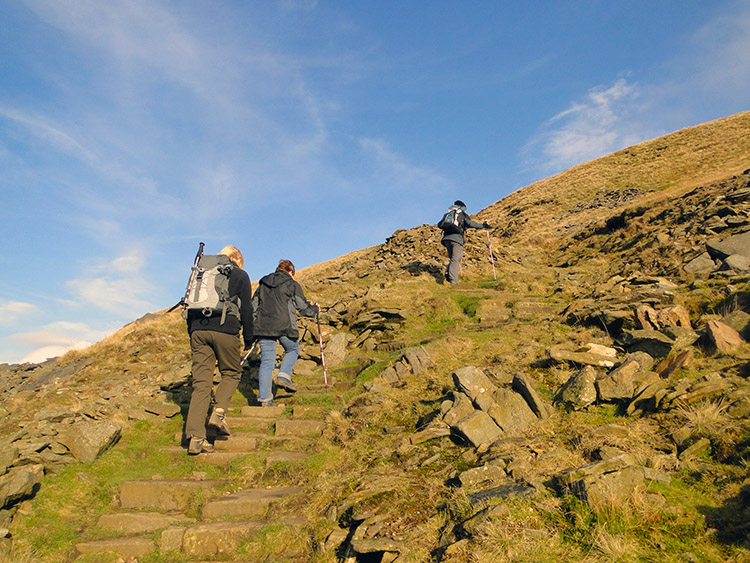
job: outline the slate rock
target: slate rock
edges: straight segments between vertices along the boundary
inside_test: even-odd
[[[507,435],[519,434],[535,423],[538,419],[522,396],[511,389],[500,388],[490,397],[486,395],[480,395],[475,402],[480,409],[490,415],[494,421],[503,431]]]
[[[683,266],[684,271],[689,274],[708,273],[716,270],[717,266],[711,256],[708,252],[705,252]]]
[[[489,464],[469,469],[461,473],[458,478],[463,488],[474,490],[481,488],[486,488],[495,483],[503,482],[507,480],[507,475],[504,469],[499,465],[495,465]]]
[[[545,403],[539,395],[536,386],[531,378],[522,373],[518,373],[513,376],[512,384],[512,388],[522,396],[528,405],[537,417],[544,420],[550,416],[550,409],[549,405]]]
[[[675,341],[664,333],[653,330],[624,330],[618,338],[618,342],[630,352],[642,351],[647,353],[651,356],[657,358],[665,357],[671,352],[675,345]]]
[[[121,436],[122,425],[109,421],[78,421],[69,427],[57,437],[58,442],[66,446],[77,460],[84,463],[91,462],[117,442]]]
[[[348,337],[346,333],[342,332],[334,332],[328,340],[325,346],[325,357],[327,366],[333,367],[338,366],[344,363],[346,358],[346,348],[348,341]]]
[[[722,270],[730,270],[738,272],[743,272],[750,271],[750,257],[737,254],[728,257],[723,261],[719,269]]]
[[[556,362],[561,363],[566,362],[582,366],[613,367],[616,362],[616,358],[609,355],[583,350],[570,350],[560,346],[554,346],[548,349],[549,358]]]
[[[490,380],[484,372],[478,368],[473,366],[468,366],[459,369],[452,373],[452,378],[457,389],[463,392],[472,400],[476,400],[477,397],[483,394],[493,394],[497,388]]]
[[[750,231],[740,234],[731,236],[722,240],[711,240],[706,242],[706,246],[709,253],[714,258],[725,259],[733,255],[740,255],[750,257]]]
[[[706,324],[706,335],[709,345],[717,352],[726,352],[734,349],[744,343],[744,341],[738,332],[729,326],[719,321],[713,320],[709,320]]]
[[[595,509],[609,507],[618,506],[627,501],[635,492],[643,489],[645,485],[643,472],[643,468],[630,466],[617,471],[590,478],[585,479],[571,485],[571,490],[591,507]]]
[[[418,374],[433,367],[434,364],[426,350],[422,346],[409,348],[404,351],[404,359],[411,368],[414,374]]]
[[[456,392],[454,395],[454,400],[452,406],[443,417],[443,422],[450,426],[454,425],[463,419],[474,413],[475,409],[470,398],[462,392]]]
[[[42,465],[26,465],[24,466],[11,468],[6,474],[0,477],[0,509],[8,507],[22,500],[33,497],[41,485],[44,474],[44,469]]]
[[[19,454],[19,448],[16,446],[11,446],[4,443],[0,449],[0,475],[5,474],[8,470],[18,458]]]
[[[485,444],[491,443],[503,436],[502,430],[486,412],[476,410],[473,414],[461,420],[455,425],[451,427],[452,431],[465,439],[475,447]]]
[[[585,366],[572,375],[564,385],[558,391],[555,401],[575,410],[580,410],[595,402],[597,398],[597,391],[595,385],[597,377],[597,372],[595,368],[591,366]]]
[[[695,353],[694,348],[688,348],[675,353],[671,354],[660,362],[655,368],[655,370],[661,378],[667,378],[672,374],[684,368],[689,367],[694,363]]]

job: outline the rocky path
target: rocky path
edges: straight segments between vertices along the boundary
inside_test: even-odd
[[[258,532],[270,526],[299,530],[306,524],[301,508],[306,500],[306,489],[285,480],[283,470],[275,483],[264,482],[262,487],[237,487],[236,471],[232,473],[234,479],[208,478],[212,466],[246,462],[270,468],[279,463],[298,463],[314,453],[324,427],[325,408],[279,404],[275,407],[246,406],[231,413],[227,420],[233,433],[225,440],[214,440],[215,451],[188,458],[185,449],[177,445],[162,448],[172,453],[175,464],[192,463],[199,466],[188,479],[165,479],[156,474],[149,479],[122,482],[119,491],[119,506],[111,513],[101,515],[92,534],[108,538],[78,543],[76,547],[81,554],[100,554],[103,561],[142,557],[154,553],[182,552],[197,561],[231,557]],[[301,554],[294,552],[293,546],[278,545],[272,561],[297,561]],[[245,545],[245,549],[250,553],[254,547]]]

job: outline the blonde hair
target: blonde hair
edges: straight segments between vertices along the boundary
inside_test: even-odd
[[[232,245],[226,245],[219,253],[219,254],[228,256],[232,262],[233,262],[240,268],[244,268],[244,259],[241,253],[238,248]]]

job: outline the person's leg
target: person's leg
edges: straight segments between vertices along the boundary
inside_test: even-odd
[[[448,267],[448,274],[447,279],[452,285],[458,284],[459,278],[460,266],[464,249],[463,245],[455,242],[451,242],[449,248],[449,253],[450,259]]]
[[[293,368],[299,356],[299,344],[298,340],[294,340],[282,335],[278,340],[284,349],[284,355],[279,370],[279,374],[284,374],[285,377],[291,381]]]
[[[258,340],[261,353],[261,361],[259,369],[259,393],[258,400],[261,402],[266,402],[273,399],[272,388],[272,377],[276,359],[276,339],[268,338],[261,338]]]
[[[216,407],[227,410],[231,399],[237,388],[241,377],[241,343],[238,335],[215,333],[216,348],[216,352],[221,379],[215,393],[215,401]]]
[[[296,387],[292,382],[292,374],[294,366],[299,355],[299,344],[298,340],[294,340],[282,335],[278,340],[284,349],[284,354],[277,377],[277,386],[281,387],[292,393],[296,392]]]
[[[192,369],[192,393],[186,423],[185,433],[188,438],[195,437],[205,439],[206,435],[205,421],[209,406],[213,381],[213,377],[216,364],[216,356],[212,346],[211,331],[194,331],[191,335]]]
[[[450,271],[449,269],[450,267],[452,251],[451,246],[452,246],[450,242],[442,239],[441,243],[446,249],[448,257],[448,261],[445,268],[444,275],[446,281],[450,282]]]

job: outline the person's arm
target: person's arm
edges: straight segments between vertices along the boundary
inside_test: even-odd
[[[293,303],[296,310],[302,315],[308,317],[314,317],[317,315],[318,309],[316,305],[310,303],[305,297],[301,286],[295,280],[294,287]]]
[[[474,221],[466,214],[465,215],[464,226],[469,228],[480,229],[486,229],[491,228],[487,222],[481,223]]]
[[[242,336],[245,349],[249,349],[252,344],[253,338],[253,326],[254,308],[251,283],[246,272],[242,271],[243,277],[239,292],[240,306],[240,320],[242,327]]]

